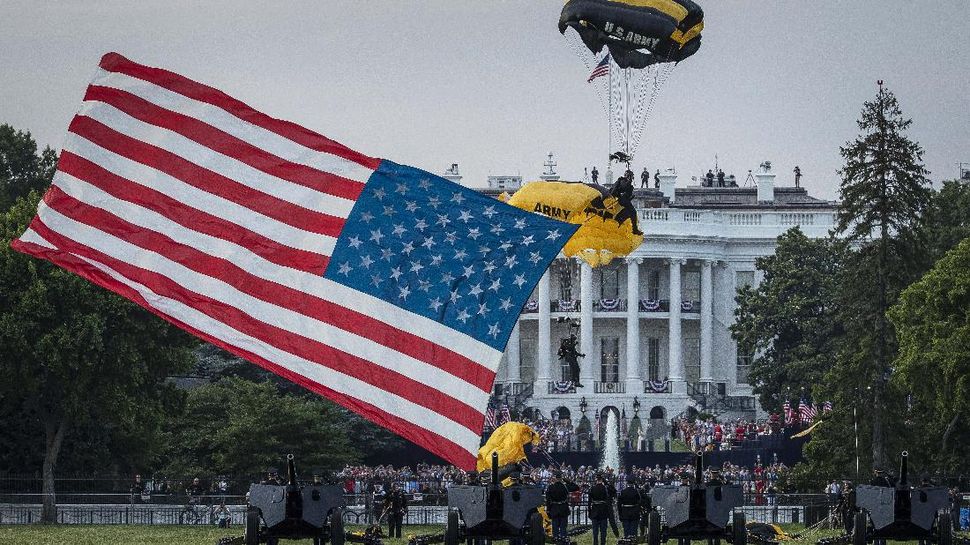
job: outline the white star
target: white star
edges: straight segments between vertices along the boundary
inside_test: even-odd
[[[354,248],[359,248],[362,242],[359,237],[355,235],[355,236],[349,238],[348,241],[349,247]]]
[[[497,337],[499,333],[499,328],[498,323],[496,323],[489,327],[488,334],[492,336],[493,338],[497,338]]]
[[[457,302],[459,298],[459,294],[457,288],[456,290],[452,290],[450,293],[450,301],[451,303],[455,303]]]
[[[481,236],[480,229],[476,227],[475,228],[469,229],[468,232],[468,237],[476,241],[478,237]]]
[[[454,202],[460,205],[466,198],[459,192],[455,192],[457,193],[454,193],[451,199],[450,198],[451,202]]]
[[[513,268],[518,262],[517,263],[517,258],[514,254],[507,257],[505,262],[505,266],[509,268]]]
[[[386,195],[386,193],[383,188],[378,188],[373,191],[373,196],[379,200],[383,200],[383,199]]]
[[[494,263],[494,259],[486,262],[485,267],[484,265],[483,270],[485,273],[489,273],[493,271],[496,267]]]
[[[402,224],[395,224],[393,229],[392,234],[399,237],[408,231],[406,229]]]
[[[466,223],[471,219],[473,218],[472,214],[467,210],[461,210],[460,214],[458,219]]]
[[[468,318],[472,317],[471,316],[464,308],[457,316],[456,318],[462,322],[463,324],[467,322]]]
[[[401,286],[399,294],[399,298],[406,300],[408,296],[409,296],[411,292],[409,287],[406,285],[402,287]]]
[[[382,251],[381,259],[390,262],[393,256],[393,251],[389,248],[383,248]]]
[[[414,272],[416,273],[423,269],[425,267],[419,262],[421,261],[414,261],[412,262],[411,263],[410,272]]]
[[[443,260],[443,255],[439,254],[431,257],[431,265],[433,266],[437,266],[441,264]]]
[[[482,214],[488,218],[491,219],[491,217],[497,214],[494,204],[485,208]]]
[[[491,250],[492,249],[487,246],[482,245],[484,246],[480,246],[479,251],[482,255],[482,257],[485,257]]]
[[[370,240],[374,241],[375,243],[380,244],[380,241],[384,236],[379,228],[378,230],[372,231],[370,232],[371,234]]]
[[[469,295],[476,297],[482,293],[484,292],[481,288],[481,283],[479,283],[472,286],[469,292]]]
[[[533,243],[534,243],[534,235],[530,235],[525,237],[524,237],[521,243],[522,245],[527,247],[528,246]]]
[[[470,265],[465,267],[464,268],[463,276],[466,278],[470,278],[471,275],[474,274],[474,266]]]
[[[393,206],[384,206],[383,209],[383,215],[388,216],[392,216],[397,212],[395,211]]]
[[[396,280],[400,279],[399,278],[402,274],[401,268],[400,267],[396,267],[392,269],[391,268],[391,273],[390,275],[391,279]]]
[[[373,219],[373,215],[368,211],[366,211],[361,214],[361,220],[365,222],[366,223],[370,223]]]
[[[526,225],[526,221],[524,218],[520,218],[515,221],[514,229],[524,229]]]
[[[435,222],[443,228],[447,226],[447,224],[451,223],[452,220],[450,218],[449,219],[447,214],[437,214],[438,220]]]
[[[524,274],[519,274],[515,276],[513,283],[514,284],[520,288],[526,283],[526,278],[525,280]]]
[[[374,260],[368,255],[364,255],[361,259],[361,264],[365,269],[369,269],[370,265],[373,264]]]
[[[447,232],[445,238],[446,242],[453,244],[456,242],[457,234],[456,232]]]
[[[425,237],[423,243],[420,245],[430,250],[435,243],[433,237]]]
[[[424,219],[420,219],[415,223],[415,227],[422,231],[428,227],[428,225],[425,221]]]
[[[406,201],[406,203],[405,207],[408,212],[413,212],[417,209],[417,205],[416,201]]]
[[[480,304],[479,305],[479,309],[477,313],[480,315],[485,315],[489,310],[487,306],[487,303],[482,303]]]
[[[349,276],[350,271],[351,272],[352,268],[349,263],[350,262],[345,262],[340,265],[338,271],[341,275],[342,274]]]
[[[433,312],[438,312],[443,303],[441,302],[440,298],[436,297],[429,302],[429,307],[435,311]]]
[[[441,203],[439,198],[435,196],[432,197],[428,199],[428,204],[434,208],[435,208],[436,210]]]
[[[372,283],[375,287],[379,287],[379,285],[383,282],[383,278],[379,275],[371,275]]]
[[[538,264],[541,259],[541,253],[539,252],[531,252],[530,255],[529,261],[533,263],[534,264]]]
[[[507,299],[502,299],[501,301],[500,310],[505,311],[512,307],[511,300],[511,298],[505,298]]]
[[[402,183],[397,183],[396,186],[395,192],[397,193],[404,194],[407,192],[408,188],[406,184]]]
[[[457,260],[463,260],[468,255],[463,248],[459,248],[459,250],[455,252],[454,258]]]
[[[407,241],[409,242],[404,243],[401,252],[409,256],[412,251],[414,250],[414,246],[412,241]]]
[[[430,291],[431,283],[430,281],[427,281],[419,279],[419,287],[418,289],[423,291],[428,292]]]
[[[500,250],[504,251],[509,249],[513,247],[513,245],[508,241],[503,241],[503,242],[499,247]]]
[[[548,236],[545,238],[548,240],[552,240],[554,241],[558,239],[561,235],[558,229],[550,231],[548,231]]]
[[[505,229],[500,225],[502,224],[493,224],[490,230],[493,234],[498,235],[505,231]]]
[[[421,189],[425,189],[425,190],[431,187],[431,182],[429,178],[424,178],[418,184]]]
[[[491,284],[488,289],[494,291],[497,293],[501,287],[501,280],[497,277]]]
[[[449,273],[445,273],[445,275],[443,275],[441,279],[442,283],[446,285],[450,285],[451,283],[455,278],[454,276]]]

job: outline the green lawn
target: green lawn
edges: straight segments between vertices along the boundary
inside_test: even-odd
[[[0,526],[0,544],[21,545],[113,545],[140,544],[175,545],[215,545],[220,537],[242,534],[242,527],[237,527],[227,530],[210,527],[170,526],[135,526],[113,525],[109,526],[61,525],[26,525],[22,526]],[[815,545],[815,541],[821,537],[835,535],[836,531],[824,531],[811,535],[805,535],[792,543],[796,545]],[[405,526],[404,534],[437,533],[443,531],[442,527]],[[384,538],[384,545],[406,545],[407,537],[397,539]],[[578,545],[591,545],[591,536],[587,533],[577,538]],[[787,531],[796,533],[805,531],[801,527],[786,527]],[[302,542],[294,541],[282,541],[281,545],[311,542],[307,540]],[[615,540],[611,534],[608,543],[615,544]],[[358,528],[347,528],[353,530]]]

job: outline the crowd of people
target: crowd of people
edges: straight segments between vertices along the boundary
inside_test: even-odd
[[[671,430],[672,438],[681,440],[693,451],[729,450],[734,447],[743,445],[747,441],[755,441],[766,436],[779,435],[783,433],[785,425],[781,418],[774,413],[767,419],[760,421],[738,419],[730,422],[721,422],[715,418],[699,419],[692,421],[685,419],[673,419]]]

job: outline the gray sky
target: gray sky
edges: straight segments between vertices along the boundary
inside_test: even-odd
[[[606,164],[608,124],[586,70],[556,28],[562,0],[501,1],[495,0],[256,2],[235,0],[222,2],[156,1],[51,2],[0,0],[0,120],[31,132],[40,143],[58,147],[101,55],[112,50],[145,64],[166,68],[216,87],[273,116],[295,121],[367,154],[440,172],[455,160],[461,164],[466,185],[483,186],[488,174],[517,174],[536,179],[548,152],[555,151],[563,177],[581,179],[584,166]],[[701,50],[677,68],[659,98],[634,165],[635,169],[676,167],[684,179],[712,168],[716,153],[723,169],[741,178],[763,160],[771,160],[782,184],[791,184],[793,166],[800,165],[808,191],[825,198],[837,198],[840,145],[853,138],[863,102],[876,94],[876,79],[884,79],[914,123],[909,134],[923,145],[932,180],[956,178],[956,161],[970,161],[970,1],[772,1],[698,0],[706,13]]]

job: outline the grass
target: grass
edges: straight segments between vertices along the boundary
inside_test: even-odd
[[[23,545],[125,545],[129,544],[162,545],[215,545],[220,538],[227,536],[242,535],[242,527],[234,527],[227,530],[213,527],[180,526],[70,525],[24,525],[20,526],[0,526],[0,544]],[[384,538],[384,545],[407,545],[407,534],[441,533],[444,528],[432,526],[404,526],[405,537],[396,539]],[[803,538],[790,542],[794,545],[815,545],[816,539],[837,535],[838,531],[825,530],[812,535],[803,534]],[[577,545],[592,545],[590,533],[576,537]],[[786,530],[793,533],[805,532],[803,527],[784,525]],[[306,541],[281,541],[281,545],[312,542]],[[616,541],[611,534],[607,541],[614,545]],[[348,530],[360,529],[349,526]]]

